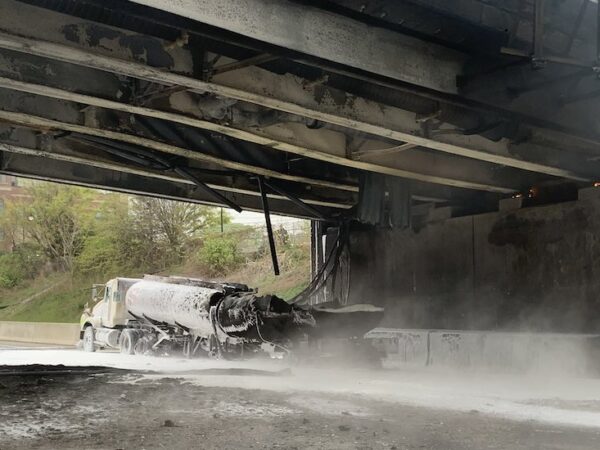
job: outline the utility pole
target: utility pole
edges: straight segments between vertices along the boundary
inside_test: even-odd
[[[223,216],[223,209],[221,206],[220,211],[220,217],[221,233],[225,232],[224,231]]]

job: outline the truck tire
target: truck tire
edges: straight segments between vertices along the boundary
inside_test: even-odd
[[[87,352],[94,352],[96,351],[95,340],[95,334],[92,326],[90,325],[84,329],[83,339],[83,350]]]
[[[130,330],[126,329],[122,331],[122,332],[119,338],[119,343],[120,353],[129,355],[133,355],[136,342],[136,335]]]
[[[134,354],[139,355],[145,355],[148,351],[150,347],[149,342],[146,337],[141,337],[143,338],[138,339],[133,348]]]

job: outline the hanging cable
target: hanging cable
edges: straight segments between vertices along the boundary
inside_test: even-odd
[[[324,263],[305,289],[290,301],[291,304],[304,304],[324,287],[327,282],[338,270],[341,256],[344,250],[347,246],[348,236],[348,223],[340,223],[338,235],[336,240]]]

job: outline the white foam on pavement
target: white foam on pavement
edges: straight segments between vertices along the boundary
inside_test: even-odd
[[[292,367],[292,376],[267,377],[253,374],[248,375],[202,374],[202,370],[220,368],[242,368],[276,371],[290,366],[286,362],[274,360],[231,361],[140,356],[132,356],[104,352],[90,353],[74,350],[0,350],[0,365],[43,364],[55,364],[89,366],[98,365],[119,368],[162,372],[143,376],[146,381],[168,376],[182,376],[189,382],[204,386],[231,387],[289,392],[294,395],[301,393],[308,398],[319,399],[318,393],[342,394],[421,407],[480,413],[520,421],[530,421],[575,426],[600,428],[600,379],[566,379],[543,375],[525,376],[451,372],[430,369],[372,370]]]

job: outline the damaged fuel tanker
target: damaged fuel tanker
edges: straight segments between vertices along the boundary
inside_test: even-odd
[[[275,355],[287,354],[303,338],[313,336],[323,337],[329,333],[319,325],[320,321],[333,331],[336,337],[359,337],[379,323],[384,310],[368,305],[355,305],[345,308],[334,308],[292,305],[274,295],[259,296],[257,292],[243,284],[206,282],[198,279],[179,277],[160,277],[146,275],[143,279],[117,278],[93,288],[93,307],[86,306],[81,319],[81,337],[84,350],[93,352],[98,348],[115,348],[126,354],[169,353],[180,350],[188,357],[203,355],[213,357],[232,358],[248,356],[252,353],[265,352]],[[98,296],[98,288],[102,288],[102,295]]]

